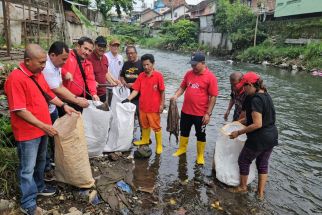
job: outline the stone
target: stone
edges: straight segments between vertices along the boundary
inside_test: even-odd
[[[0,211],[7,210],[11,207],[8,206],[10,205],[10,201],[3,199],[1,199],[0,202]]]

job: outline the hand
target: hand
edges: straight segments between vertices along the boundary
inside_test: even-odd
[[[100,99],[97,95],[93,95],[92,97],[93,101],[100,101]]]
[[[210,117],[208,113],[206,113],[203,117],[202,121],[202,125],[207,125],[209,123],[210,119]]]
[[[122,86],[122,84],[120,80],[114,80],[117,86]]]
[[[57,130],[51,125],[46,124],[42,124],[44,125],[41,127],[42,130],[50,136],[53,137],[53,136],[58,134]]]
[[[131,89],[133,84],[134,83],[127,83],[126,86],[127,88]]]
[[[229,135],[230,139],[234,139],[238,137],[239,136],[239,132],[238,131],[234,131]]]
[[[162,113],[164,109],[164,104],[161,104],[159,109],[159,113]]]
[[[73,81],[73,75],[69,72],[67,72],[64,77],[65,80]]]
[[[228,115],[229,117],[230,111],[228,109],[224,115],[224,120],[227,121],[228,119]]]
[[[121,103],[125,103],[130,102],[130,100],[126,98],[126,99],[121,102]]]
[[[65,112],[70,115],[73,113],[79,114],[80,113],[73,108],[67,105],[63,105],[65,106],[63,107]]]
[[[87,108],[89,105],[89,104],[88,100],[82,97],[77,97],[76,100],[77,98],[77,103],[76,104],[81,107],[83,108]]]
[[[174,101],[178,98],[177,97],[175,94],[174,96],[170,98],[170,100]]]

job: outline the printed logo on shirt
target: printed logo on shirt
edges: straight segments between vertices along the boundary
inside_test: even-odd
[[[194,89],[198,89],[199,88],[199,84],[197,83],[193,83],[189,82],[188,85],[188,87],[190,87]]]
[[[158,87],[156,83],[154,86],[153,84],[153,90],[156,91],[158,90]]]

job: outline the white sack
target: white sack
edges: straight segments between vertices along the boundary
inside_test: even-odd
[[[136,106],[133,104],[128,102],[123,104],[121,103],[117,103],[115,107],[115,111],[113,111],[113,118],[112,120],[111,127],[108,139],[106,146],[105,144],[104,152],[125,151],[131,150],[130,149],[132,145],[133,136],[134,122],[134,117]]]
[[[116,105],[117,103],[121,102],[127,98],[130,94],[130,90],[128,88],[124,87],[113,87],[113,94],[111,104],[111,110],[114,111],[115,111]]]
[[[84,122],[85,138],[86,136],[89,157],[94,157],[102,155],[103,151],[108,139],[108,134],[112,118],[112,114],[111,111],[105,111],[97,109],[96,106],[103,104],[102,102],[90,101],[89,102],[89,107],[84,109],[82,114],[83,116]]]
[[[247,138],[245,134],[239,136],[235,139],[230,139],[229,134],[234,131],[242,129],[245,126],[238,122],[234,122],[228,124],[221,128],[216,142],[214,161],[215,162],[216,178],[220,181],[228,185],[233,186],[238,186],[240,183],[240,178],[238,162],[238,158],[241,151]],[[252,165],[251,163],[247,184],[251,183],[254,179],[256,170],[255,161],[253,161]]]

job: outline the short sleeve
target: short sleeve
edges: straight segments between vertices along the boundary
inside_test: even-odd
[[[255,98],[254,96],[251,102],[251,110],[255,112],[262,113],[263,113],[263,106],[264,106],[263,102],[260,97],[255,96]]]
[[[159,81],[159,89],[160,91],[164,91],[165,89],[164,80],[162,75],[160,72]]]
[[[208,90],[209,95],[212,96],[218,96],[218,87],[217,78],[213,75],[209,76],[211,77],[210,80]]]
[[[183,80],[180,85],[180,86],[182,89],[186,89],[187,85],[187,79],[188,73],[186,73]]]
[[[43,73],[44,76],[46,81],[50,88],[50,89],[54,89],[59,87],[60,86],[62,81],[61,76],[59,73],[59,71],[55,71],[53,68],[52,70],[49,68],[45,68],[42,73]]]
[[[136,80],[132,86],[132,89],[136,91],[140,92],[141,85],[141,81],[142,77],[140,74],[139,76]]]
[[[120,77],[123,77],[124,79],[125,76],[126,67],[125,69],[126,66],[126,63],[124,63],[121,70]]]
[[[11,78],[8,79],[5,85],[5,90],[6,92],[10,111],[14,111],[19,110],[26,109],[26,99],[25,90],[22,83],[19,79],[11,77]]]

